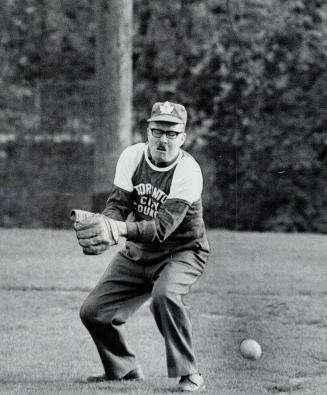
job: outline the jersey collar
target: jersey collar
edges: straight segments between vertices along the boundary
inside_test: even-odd
[[[170,170],[181,160],[183,153],[182,155],[182,150],[180,150],[179,154],[175,161],[173,162],[169,165],[165,167],[159,167],[153,164],[149,158],[149,154],[148,153],[149,151],[148,144],[146,144],[144,149],[144,153],[145,157],[147,163],[153,170],[161,172],[165,172]]]

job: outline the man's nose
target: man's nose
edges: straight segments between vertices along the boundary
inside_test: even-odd
[[[162,133],[161,138],[160,136],[160,141],[165,142],[169,141],[168,140],[166,133]]]

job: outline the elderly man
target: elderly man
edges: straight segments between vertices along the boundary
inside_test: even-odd
[[[151,296],[151,309],[158,327],[165,341],[168,377],[179,377],[178,389],[182,391],[196,391],[204,388],[204,380],[198,369],[192,343],[192,328],[188,310],[182,299],[203,272],[209,253],[209,247],[203,222],[201,197],[203,182],[201,169],[193,157],[181,149],[186,137],[185,131],[187,116],[184,106],[170,102],[153,104],[151,116],[148,120],[147,143],[140,143],[130,146],[123,151],[118,161],[112,190],[102,214],[97,214],[90,223],[75,228],[78,240],[85,254],[100,254],[118,241],[119,236],[126,237],[125,247],[115,255],[97,285],[84,302],[80,314],[82,320],[96,344],[104,369],[104,375],[88,377],[88,381],[121,380],[142,380],[145,376],[125,338],[124,326],[127,319]]]

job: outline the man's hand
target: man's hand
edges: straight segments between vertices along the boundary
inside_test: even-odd
[[[95,255],[100,254],[109,248],[109,247],[118,243],[119,234],[116,221],[110,219],[102,214],[98,214],[77,210],[73,210],[71,213],[71,218],[74,224],[74,227],[78,241],[83,250],[84,254],[91,255]]]

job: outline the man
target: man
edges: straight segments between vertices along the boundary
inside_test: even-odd
[[[202,175],[198,163],[181,148],[186,138],[185,130],[187,114],[183,105],[167,102],[154,104],[147,128],[148,142],[132,145],[123,151],[117,164],[113,188],[102,214],[98,214],[85,226],[75,226],[78,240],[85,254],[100,254],[118,241],[119,236],[127,237],[126,244],[122,251],[115,255],[99,282],[83,304],[80,314],[82,321],[90,333],[97,347],[105,371],[104,375],[91,377],[87,381],[144,379],[143,372],[125,338],[124,325],[129,317],[151,296],[151,309],[158,327],[165,341],[168,377],[180,377],[178,389],[182,391],[196,391],[204,388],[204,380],[198,370],[192,344],[192,328],[187,308],[183,302],[183,297],[189,292],[191,285],[202,275],[209,252],[209,248],[202,216],[201,194],[202,190]]]

